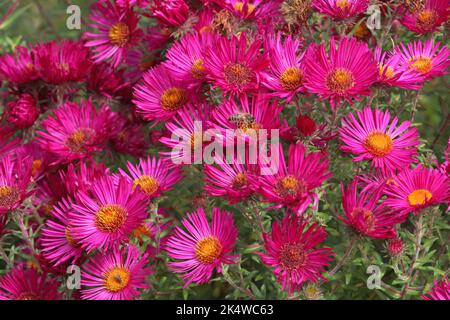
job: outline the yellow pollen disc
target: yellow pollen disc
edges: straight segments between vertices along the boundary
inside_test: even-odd
[[[184,90],[180,88],[173,87],[164,91],[161,97],[160,102],[163,109],[167,111],[176,111],[180,109],[185,105],[187,101],[187,97],[185,92]]]
[[[242,12],[244,9],[244,3],[240,1],[237,1],[234,5],[235,10]],[[252,4],[248,3],[247,6],[247,16],[251,15],[255,9],[255,6]]]
[[[141,225],[134,229],[133,231],[133,235],[137,238],[141,239],[142,236],[145,236],[150,237],[151,235],[150,231],[145,224],[141,224]]]
[[[29,300],[39,300],[39,295],[35,293],[31,292],[23,292],[18,296],[17,300],[24,300],[22,301]]]
[[[414,191],[408,195],[408,201],[409,205],[414,206],[418,206],[425,205],[432,199],[432,195],[431,192],[426,189],[419,189]]]
[[[195,152],[193,151],[198,150],[203,146],[203,133],[201,132],[195,132],[191,135],[190,140],[191,152]]]
[[[354,33],[355,36],[360,39],[364,39],[366,37],[370,34],[370,32],[366,24],[366,23],[363,22],[359,24]]]
[[[426,57],[419,57],[415,59],[412,59],[411,63],[410,68],[412,68],[418,72],[425,74],[429,73],[432,69],[432,63],[430,58]]]
[[[388,155],[392,150],[393,146],[393,142],[389,135],[382,133],[374,132],[369,134],[364,142],[364,146],[368,152],[374,156],[381,157]]]
[[[77,242],[73,237],[70,230],[70,225],[65,228],[65,236],[68,243],[73,246],[78,246],[78,244]]]
[[[0,208],[8,208],[8,209],[13,206],[16,202],[20,200],[20,194],[19,190],[15,187],[5,186],[0,186]]]
[[[236,175],[233,181],[232,185],[234,189],[239,189],[247,185],[248,183],[248,179],[246,174],[241,172],[237,174]]]
[[[386,79],[391,79],[394,75],[394,70],[391,66],[387,66],[379,65],[379,73],[380,77],[384,77]]]
[[[204,264],[210,264],[214,262],[218,258],[219,258],[222,252],[222,246],[220,242],[217,238],[213,236],[209,236],[202,239],[197,242],[195,250],[195,253],[197,260]]]
[[[131,274],[129,270],[124,267],[114,267],[106,272],[103,277],[104,279],[104,287],[110,292],[115,293],[121,291],[126,288],[130,280]]]
[[[286,176],[284,177],[279,179],[277,183],[276,182],[275,190],[279,196],[283,197],[286,196],[294,196],[298,194],[300,192],[302,192],[306,190],[306,185],[303,181],[299,181],[296,177],[292,176]]]
[[[225,66],[224,71],[224,77],[227,83],[230,84],[239,86],[240,85],[244,85],[248,84],[251,80],[252,78],[252,74],[251,70],[247,67],[241,64],[237,63],[230,63]]]
[[[191,68],[191,73],[194,79],[198,80],[202,80],[205,76],[206,69],[205,68],[203,64],[203,60],[201,59],[197,59],[194,63]]]
[[[95,137],[95,131],[89,128],[83,128],[74,132],[70,135],[68,137],[65,142],[65,146],[69,148],[71,152],[78,153],[82,153],[86,151],[85,146],[93,141]]]
[[[305,263],[306,259],[306,255],[301,245],[297,244],[287,244],[282,247],[280,254],[280,261],[283,268],[290,270],[294,270],[301,266]]]
[[[126,24],[122,22],[118,22],[111,27],[108,33],[111,43],[117,46],[122,47],[124,46],[129,42],[130,38],[130,30],[127,24]]]
[[[349,4],[348,0],[337,0],[336,2],[336,6],[340,8],[342,10],[343,10],[349,7]]]
[[[125,209],[118,205],[106,205],[101,207],[96,214],[95,221],[97,228],[103,232],[110,233],[118,231],[122,227],[126,221],[127,217],[127,213]]]
[[[159,188],[159,184],[157,180],[156,179],[152,177],[147,175],[144,175],[134,180],[134,187],[135,189],[138,185],[140,187],[143,192],[150,196],[155,193],[158,189]]]
[[[33,71],[35,68],[33,64],[29,63],[27,64],[26,65],[26,69],[30,70],[28,71]]]
[[[34,177],[41,168],[42,166],[42,160],[38,159],[37,159],[33,161],[32,166],[32,174]]]
[[[435,10],[422,10],[417,16],[417,22],[418,26],[426,30],[431,30],[435,25],[437,18],[437,14]]]
[[[344,68],[337,68],[327,76],[326,84],[330,91],[339,94],[343,94],[350,89],[355,85],[354,77],[352,73],[348,70]]]
[[[294,90],[298,89],[301,85],[303,81],[303,76],[302,72],[299,68],[295,67],[293,67],[286,69],[281,75],[280,80],[281,86],[286,90]]]

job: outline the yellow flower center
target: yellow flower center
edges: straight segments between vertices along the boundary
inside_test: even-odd
[[[303,76],[302,72],[299,68],[295,67],[293,67],[286,69],[281,75],[280,80],[282,87],[286,90],[295,90],[300,87],[303,81]]]
[[[110,233],[116,232],[123,226],[126,221],[127,217],[127,213],[125,209],[118,205],[106,205],[101,207],[96,214],[95,221],[97,228],[103,232]]]
[[[339,94],[344,94],[345,92],[353,87],[355,83],[353,74],[348,70],[344,68],[338,68],[331,72],[328,76],[326,80],[326,84],[330,91]]]
[[[114,267],[105,273],[103,277],[104,279],[104,287],[110,292],[116,293],[121,291],[126,288],[130,280],[131,274],[129,270],[124,267]]]
[[[150,237],[151,235],[150,231],[145,224],[142,224],[133,230],[133,234],[136,238],[141,239],[143,235],[144,236]]]
[[[248,183],[248,179],[246,174],[241,172],[239,174],[238,172],[234,178],[233,183],[232,182],[233,189],[239,189],[247,185]]]
[[[437,17],[437,14],[435,10],[431,10],[427,9],[420,12],[417,16],[417,25],[425,30],[431,30],[435,25]]]
[[[219,258],[222,252],[222,246],[220,242],[217,238],[213,236],[209,236],[202,239],[197,242],[195,250],[195,253],[197,260],[204,264],[210,264],[214,262],[218,258]]]
[[[344,10],[349,7],[349,1],[347,0],[337,0],[336,2],[336,6],[342,10]]]
[[[186,104],[187,100],[187,98],[185,90],[176,87],[172,87],[164,91],[161,97],[160,101],[162,108],[166,111],[176,111],[180,109]]]
[[[117,46],[122,47],[124,46],[129,42],[130,38],[130,30],[127,24],[126,24],[122,22],[118,22],[111,27],[108,33],[111,43]]]
[[[233,85],[239,86],[248,84],[251,80],[252,78],[252,74],[251,70],[247,67],[241,64],[237,63],[230,63],[225,66],[224,71],[224,77],[227,83]]]
[[[74,132],[70,135],[68,137],[65,142],[65,146],[69,148],[71,152],[78,153],[82,153],[86,151],[86,145],[90,144],[94,139],[95,137],[95,131],[89,128],[83,128]]]
[[[301,245],[297,244],[285,244],[282,248],[280,252],[280,261],[283,268],[290,270],[294,270],[301,266],[305,263],[306,259],[306,255]]]
[[[34,177],[41,168],[42,166],[42,160],[38,159],[37,159],[32,162],[32,174]]]
[[[387,79],[391,79],[394,75],[394,70],[391,66],[387,66],[379,65],[379,73],[380,77],[383,77]]]
[[[431,192],[426,189],[418,189],[411,192],[408,196],[408,201],[409,205],[414,206],[420,206],[425,205],[432,199],[432,195]]]
[[[40,300],[40,298],[38,294],[31,292],[22,292],[17,298],[17,300]]]
[[[283,197],[288,196],[294,196],[298,194],[299,192],[303,192],[307,190],[305,181],[299,181],[296,177],[289,175],[284,177],[283,177],[278,180],[275,187],[275,190],[279,196]]]
[[[158,189],[159,188],[159,184],[157,180],[156,179],[152,177],[147,175],[144,175],[134,180],[134,187],[135,189],[138,185],[140,187],[143,192],[150,196],[154,194]]]
[[[381,157],[385,156],[391,152],[393,147],[393,142],[389,135],[384,133],[374,132],[369,134],[364,142],[364,146],[368,152],[374,156]]]
[[[419,58],[412,59],[411,63],[410,68],[412,68],[418,72],[425,74],[429,73],[432,69],[432,63],[430,58],[426,57],[417,57]]]
[[[69,224],[65,229],[65,236],[68,243],[72,246],[78,246],[78,242],[73,238],[70,228],[71,230],[71,226]]]
[[[241,1],[237,1],[234,5],[235,10],[242,12],[244,9],[244,3]],[[255,6],[253,4],[249,3],[247,5],[247,11],[246,15],[248,16],[252,14],[254,12],[255,8]]]
[[[0,186],[0,208],[5,208],[9,209],[11,207],[17,202],[20,200],[20,194],[19,190],[15,187],[5,186]]]
[[[194,63],[191,68],[191,73],[194,79],[198,80],[202,80],[205,76],[206,72],[206,70],[203,64],[203,60],[201,59],[197,59]]]
[[[195,132],[191,135],[190,140],[191,152],[193,153],[194,151],[199,150],[202,148],[203,144],[203,133],[201,132]]]

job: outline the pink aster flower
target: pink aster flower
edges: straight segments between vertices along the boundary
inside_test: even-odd
[[[419,39],[406,45],[402,43],[396,49],[395,54],[399,55],[401,64],[421,75],[427,80],[447,74],[446,70],[450,65],[450,49],[445,45],[440,49],[440,42],[435,42],[434,39],[429,39],[422,43]]]
[[[80,245],[75,240],[72,235],[69,214],[72,209],[70,203],[66,200],[62,199],[58,204],[53,207],[52,214],[52,218],[47,220],[43,229],[40,239],[40,243],[42,247],[42,253],[45,259],[47,260],[55,266],[61,265],[66,262],[74,262],[80,257],[83,251]]]
[[[15,101],[10,102],[6,104],[6,109],[4,117],[5,117],[7,122],[11,124],[20,129],[25,129],[31,127],[35,122],[39,115],[39,108],[38,103],[32,95],[27,93],[23,93],[15,98]]]
[[[379,73],[377,83],[380,84],[391,87],[398,87],[403,89],[418,90],[421,88],[425,79],[420,73],[418,73],[413,69],[401,64],[399,55],[385,52],[384,53],[380,47],[375,48],[375,58],[378,63]]]
[[[109,99],[120,95],[129,84],[124,79],[123,75],[123,71],[117,71],[105,63],[100,63],[93,65],[86,81],[86,86],[88,90],[96,93]]]
[[[325,279],[322,274],[328,266],[334,254],[331,248],[318,248],[317,246],[325,240],[327,236],[325,228],[320,226],[316,223],[308,226],[309,222],[307,219],[299,218],[295,215],[291,215],[287,214],[282,220],[273,222],[272,227],[271,234],[263,233],[265,252],[260,254],[263,263],[270,267],[274,267],[273,272],[282,286],[283,290],[290,292],[299,290],[305,281],[315,282],[320,279]]]
[[[120,174],[127,179],[133,184],[135,188],[139,187],[139,190],[151,199],[160,197],[161,194],[171,189],[178,182],[182,179],[182,173],[181,169],[165,159],[159,159],[148,157],[145,159],[140,159],[139,164],[134,165],[130,162],[127,163],[128,175],[124,170],[119,169]]]
[[[234,264],[238,255],[231,255],[231,251],[234,249],[237,238],[238,231],[234,224],[233,214],[223,211],[218,208],[213,208],[212,213],[212,220],[211,225],[207,219],[203,208],[200,208],[196,211],[189,214],[182,221],[185,230],[180,227],[176,227],[172,235],[167,242],[166,247],[169,257],[178,261],[172,262],[168,265],[174,272],[183,274],[182,276],[185,281],[185,287],[192,283],[207,283],[211,278],[214,270],[220,273],[222,264]]]
[[[352,18],[357,16],[357,15],[365,13],[369,4],[369,0],[313,0],[312,5],[314,9],[335,19],[340,20]]]
[[[262,0],[229,0],[225,1],[217,0],[213,1],[218,4],[232,13],[232,14],[241,19],[262,19],[270,17],[278,13],[279,8],[281,4],[282,0],[274,0],[270,1]]]
[[[137,105],[137,113],[147,120],[153,120],[159,122],[169,120],[179,111],[190,106],[190,96],[185,83],[175,80],[171,75],[167,67],[161,64],[145,73],[140,83],[135,87],[134,98],[133,102]]]
[[[306,93],[306,90],[303,85],[304,75],[303,57],[305,53],[300,53],[300,41],[294,39],[290,36],[282,42],[280,32],[275,38],[270,38],[266,46],[269,53],[270,60],[269,71],[263,73],[263,85],[273,91],[273,95],[282,98],[287,98],[287,102],[293,99],[297,93]]]
[[[435,281],[432,289],[424,295],[422,297],[423,300],[450,300],[450,284],[449,279],[446,277],[439,281]]]
[[[187,35],[173,45],[168,51],[166,55],[168,61],[165,65],[176,80],[184,81],[194,88],[200,86],[205,80],[206,74],[206,70],[204,66],[204,51],[209,47],[212,42],[213,37],[211,33],[204,33],[200,34],[196,33]]]
[[[398,117],[396,117],[390,122],[391,117],[389,111],[383,112],[377,109],[373,109],[366,107],[361,111],[357,111],[357,120],[353,114],[350,114],[342,120],[342,127],[340,131],[341,140],[344,145],[340,147],[343,151],[352,153],[358,156],[353,161],[371,160],[374,167],[379,168],[391,169],[402,168],[415,161],[414,158],[417,152],[416,148],[419,144],[419,138],[417,128],[410,128],[411,124],[409,121],[402,122],[397,128]]]
[[[57,279],[52,279],[48,277],[47,273],[39,273],[33,268],[28,269],[22,265],[18,265],[11,271],[0,278],[0,300],[60,300],[61,296],[58,292],[58,288],[59,284]]]
[[[58,162],[71,162],[78,159],[82,159],[90,157],[94,151],[101,150],[106,139],[104,129],[106,125],[106,113],[104,108],[98,112],[89,99],[79,104],[68,102],[53,111],[53,115],[44,120],[42,124],[45,131],[38,131],[38,140],[42,148],[55,156]]]
[[[21,143],[21,139],[17,137],[11,139],[15,132],[15,131],[12,127],[6,126],[0,123],[0,158],[6,155],[17,148],[20,144]]]
[[[6,53],[0,57],[0,79],[4,78],[4,79],[11,83],[18,84],[25,84],[38,79],[39,75],[36,70],[32,50],[31,51],[27,48],[20,46],[16,46],[14,54]]]
[[[437,205],[442,203],[447,204],[450,200],[450,182],[447,176],[443,174],[436,169],[425,168],[421,166],[418,166],[413,169],[405,169],[397,175],[393,183],[388,186],[385,191],[387,197],[384,203],[397,213],[401,217],[406,217],[408,213],[412,212],[415,214],[427,207]]]
[[[231,203],[235,203],[245,200],[256,191],[258,183],[258,178],[256,166],[248,164],[242,163],[236,157],[231,165],[223,159],[216,159],[217,166],[209,165],[205,165],[204,169],[205,177],[205,183],[204,188],[208,195],[218,197],[223,197]]]
[[[278,207],[282,206],[286,206],[291,208],[299,214],[305,211],[309,204],[313,201],[315,206],[317,203],[317,195],[313,190],[319,187],[326,180],[333,175],[328,171],[329,161],[322,153],[318,152],[307,153],[304,146],[301,142],[290,146],[288,155],[289,159],[288,166],[286,166],[283,149],[280,144],[279,149],[278,162],[274,169],[270,169],[260,176],[260,188],[259,192],[263,195],[265,201],[276,203]]]
[[[51,84],[58,85],[67,82],[79,82],[84,81],[90,69],[91,64],[88,58],[89,50],[79,41],[65,40],[60,42],[53,41],[51,42],[39,44],[33,49],[36,69],[43,81]]]
[[[29,185],[31,181],[32,166],[31,159],[29,158],[14,159],[10,154],[0,158],[0,215],[7,212],[17,209],[23,201],[25,199],[30,195],[29,189]]]
[[[90,18],[92,20],[91,27],[96,30],[95,33],[87,32],[83,33],[86,40],[85,46],[93,49],[94,54],[93,58],[95,62],[110,61],[113,67],[117,67],[124,60],[125,54],[130,47],[136,44],[140,38],[142,32],[137,26],[139,19],[138,15],[133,11],[133,7],[121,8],[109,1],[95,3],[92,7]]]
[[[327,56],[324,45],[315,46],[310,48],[305,58],[305,81],[304,86],[310,91],[317,94],[323,99],[330,99],[331,106],[336,106],[343,99],[352,104],[352,99],[359,100],[359,96],[363,95],[366,96],[371,94],[370,87],[377,79],[379,72],[373,54],[365,43],[359,41],[354,38],[342,38],[339,43],[337,50],[335,40],[333,37],[330,41],[330,48]]]
[[[141,294],[140,289],[148,289],[150,285],[146,279],[152,272],[151,268],[146,266],[148,259],[148,254],[141,254],[137,248],[131,245],[129,246],[123,246],[120,250],[116,247],[106,253],[99,253],[92,258],[83,268],[81,276],[81,298],[85,300],[129,300],[138,298]]]
[[[393,214],[383,203],[379,204],[380,199],[383,195],[383,188],[368,190],[364,190],[358,193],[359,179],[355,178],[346,189],[341,182],[342,204],[345,215],[345,217],[339,216],[338,218],[351,227],[358,233],[371,238],[380,239],[394,238],[396,235],[395,225],[399,222],[397,216]]]
[[[148,200],[146,196],[137,190],[133,190],[133,185],[123,178],[117,182],[111,177],[106,176],[94,182],[89,193],[84,191],[78,192],[76,196],[77,201],[73,205],[74,210],[68,215],[71,222],[71,232],[74,239],[85,249],[89,252],[95,249],[107,249],[121,241],[127,241],[130,233],[148,217],[147,208]]]
[[[152,7],[153,16],[161,23],[166,26],[173,27],[179,27],[185,23],[188,18],[189,14],[189,7],[184,0],[154,0]]]
[[[450,16],[450,5],[448,0],[425,0],[422,6],[411,11],[405,10],[405,14],[402,19],[401,22],[405,27],[414,32],[420,34],[431,33],[435,31],[443,24],[447,22]]]
[[[219,87],[224,93],[228,93],[241,95],[258,89],[260,83],[261,73],[268,65],[266,54],[260,54],[261,41],[257,40],[253,41],[249,48],[247,48],[247,37],[245,33],[242,33],[239,38],[233,35],[230,39],[223,36],[218,38],[209,48],[205,54],[205,58],[204,65],[208,73],[208,79],[212,82],[214,87]]]

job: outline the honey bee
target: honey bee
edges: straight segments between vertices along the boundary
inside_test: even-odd
[[[415,13],[423,9],[425,4],[425,0],[405,0],[404,3],[405,6],[410,13]]]
[[[242,112],[238,112],[240,113],[233,114],[229,116],[228,121],[235,124],[239,127],[244,126],[248,126],[252,125],[256,123],[256,120],[254,116],[248,113]]]

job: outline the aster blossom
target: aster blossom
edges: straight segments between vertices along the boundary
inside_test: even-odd
[[[360,14],[365,13],[369,4],[369,0],[313,0],[312,5],[314,9],[335,19],[340,20],[347,19],[355,17]]]
[[[434,284],[433,288],[426,294],[422,296],[422,299],[427,300],[450,300],[450,284],[449,279],[446,277],[439,281],[435,281]]]
[[[408,120],[397,126],[398,118],[394,117],[390,122],[391,117],[389,111],[384,112],[377,109],[373,109],[366,107],[361,111],[356,112],[357,118],[352,114],[350,114],[342,120],[342,127],[340,130],[340,136],[343,143],[341,149],[346,152],[350,152],[357,155],[352,161],[370,160],[373,166],[377,168],[393,169],[402,168],[410,163],[415,161],[414,158],[417,152],[416,148],[419,144],[418,136],[418,132],[416,128],[410,128],[411,124]]]
[[[39,75],[36,69],[33,50],[27,48],[22,46],[17,46],[14,53],[7,53],[1,56],[0,57],[0,78],[19,85],[28,83],[39,79]]]
[[[199,208],[195,212],[188,214],[186,218],[181,221],[184,228],[176,227],[167,242],[165,248],[170,258],[178,261],[169,262],[169,266],[175,273],[181,273],[185,283],[185,287],[192,283],[207,283],[211,278],[214,270],[220,273],[223,264],[231,264],[235,263],[236,255],[232,255],[231,252],[234,248],[238,231],[234,224],[234,220],[231,213],[215,208],[212,209],[212,220],[210,224],[207,219],[203,208]]]
[[[405,27],[414,32],[418,34],[423,34],[430,33],[436,31],[438,27],[447,22],[450,16],[450,6],[448,0],[425,0],[421,6],[412,10],[403,10],[406,12],[402,18],[401,22]]]
[[[273,222],[271,233],[263,233],[265,252],[259,254],[264,264],[273,268],[273,272],[282,286],[283,290],[290,292],[300,290],[304,282],[308,281],[315,282],[321,279],[325,279],[322,275],[326,268],[333,259],[334,254],[331,248],[321,247],[317,247],[326,239],[327,235],[325,228],[315,223],[309,225],[309,221],[304,218],[299,218],[295,215],[287,214],[281,221],[277,220]]]

